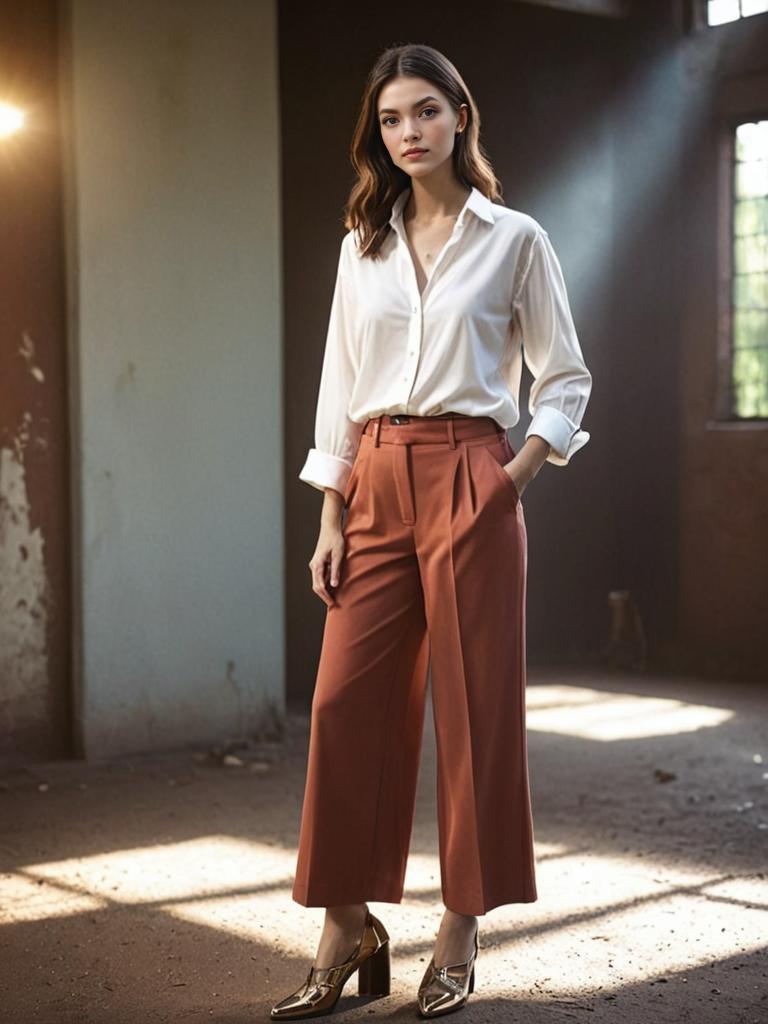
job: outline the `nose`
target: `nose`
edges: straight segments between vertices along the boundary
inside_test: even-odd
[[[411,127],[406,121],[406,128],[404,132],[404,138],[409,141],[411,141],[418,137],[418,131],[417,127]]]

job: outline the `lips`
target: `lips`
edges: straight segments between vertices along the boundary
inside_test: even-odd
[[[405,152],[403,156],[416,155],[427,152],[427,149],[413,148]]]

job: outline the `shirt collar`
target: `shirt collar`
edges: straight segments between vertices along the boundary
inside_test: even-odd
[[[480,218],[492,224],[494,220],[491,201],[473,185],[471,191],[457,219],[457,223],[461,224],[464,218],[466,210],[470,210]],[[397,197],[393,204],[389,221],[393,228],[398,229],[402,224],[402,213],[411,191],[410,187],[406,187]]]

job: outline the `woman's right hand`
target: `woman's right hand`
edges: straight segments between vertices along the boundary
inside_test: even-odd
[[[329,588],[335,588],[339,585],[340,574],[345,548],[345,540],[341,525],[341,515],[344,507],[343,496],[332,488],[326,488],[320,527],[320,531],[315,551],[309,563],[313,590],[329,607],[335,603],[334,596],[329,592]]]

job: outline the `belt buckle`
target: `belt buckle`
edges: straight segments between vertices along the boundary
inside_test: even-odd
[[[396,414],[390,417],[390,423],[397,424],[407,423],[410,422],[410,416],[403,414]]]

